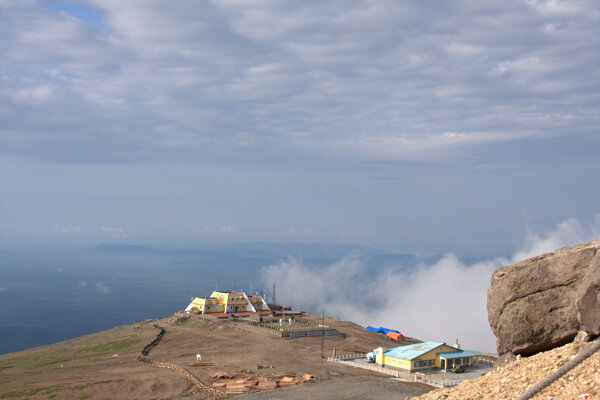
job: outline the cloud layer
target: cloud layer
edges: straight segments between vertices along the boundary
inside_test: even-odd
[[[350,320],[363,325],[384,326],[399,330],[406,335],[424,340],[441,341],[452,343],[457,339],[468,348],[495,352],[495,338],[492,333],[487,318],[487,291],[493,271],[499,267],[566,246],[597,239],[600,226],[600,213],[596,220],[587,226],[572,218],[560,224],[554,229],[540,236],[531,235],[527,241],[511,258],[495,258],[467,265],[450,253],[431,265],[421,265],[413,269],[407,269],[400,265],[378,269],[368,269],[363,261],[351,255],[329,266],[317,269],[308,267],[301,260],[290,258],[264,268],[262,272],[263,285],[268,287],[275,281],[279,303],[292,305],[294,309],[320,313],[323,307],[328,315]]]
[[[272,153],[290,148],[350,152],[363,156],[406,155],[418,151],[433,151],[471,143],[572,134],[591,135],[597,131],[599,19],[600,10],[594,1],[555,2],[547,1],[485,3],[459,2],[444,5],[428,2],[356,2],[340,4],[329,2],[178,2],[177,6],[152,2],[87,1],[89,9],[101,15],[105,29],[64,9],[52,8],[52,2],[3,2],[1,19],[3,39],[0,94],[4,152],[69,161],[131,161],[211,154],[209,148],[242,156],[249,149]]]

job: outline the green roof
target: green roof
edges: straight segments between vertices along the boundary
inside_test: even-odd
[[[412,360],[434,349],[443,345],[443,343],[433,342],[424,342],[406,346],[402,346],[388,349],[383,352],[386,357],[391,357],[406,360]]]
[[[458,351],[446,352],[438,353],[438,354],[441,358],[448,359],[453,359],[465,357],[475,357],[480,355],[466,351],[460,350],[456,350]]]
[[[383,354],[387,357],[391,357],[406,360],[412,360],[417,358],[424,354],[444,345],[444,343],[432,342],[424,342],[411,345],[392,348],[385,350]],[[477,354],[457,349],[458,350],[436,353],[441,357],[447,359],[451,359],[465,357],[474,357],[479,355]]]

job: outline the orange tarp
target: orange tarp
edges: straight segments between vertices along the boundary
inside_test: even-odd
[[[400,333],[392,332],[388,332],[386,335],[394,340],[399,341],[404,341],[405,337]]]

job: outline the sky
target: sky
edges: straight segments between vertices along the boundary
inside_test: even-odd
[[[0,0],[0,240],[8,247],[21,243],[155,243],[167,245],[230,241],[329,242],[357,243],[390,250],[423,254],[510,255],[522,248],[531,232],[550,232],[566,220],[592,225],[600,211],[600,4],[596,1],[343,1],[132,1],[104,0],[66,1]]]

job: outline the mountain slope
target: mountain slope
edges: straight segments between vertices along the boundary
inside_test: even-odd
[[[238,374],[253,375],[309,374],[323,381],[323,390],[337,390],[346,378],[359,376],[380,380],[380,375],[368,371],[350,368],[321,359],[321,338],[281,339],[262,329],[250,326],[242,320],[235,321],[196,316],[182,323],[177,323],[175,316],[123,326],[54,344],[0,356],[0,398],[37,399],[55,398],[60,399],[129,399],[136,398],[153,399],[201,397],[206,395],[181,374],[169,369],[156,368],[136,360],[144,347],[155,339],[159,331],[154,324],[166,327],[166,333],[158,345],[151,349],[148,359],[175,364],[188,370],[203,384],[212,386],[211,374],[216,372],[234,375]],[[343,332],[344,336],[327,337],[324,341],[325,354],[330,355],[335,347],[338,352],[356,352],[392,344],[385,336],[368,331],[354,323],[326,317],[326,324]],[[432,389],[423,385],[397,382],[392,393],[396,396],[416,395]],[[202,360],[212,362],[212,366],[193,367],[197,354],[201,354]],[[321,317],[309,316],[302,317],[320,323]],[[258,363],[271,368],[258,370]],[[315,388],[322,384],[317,382]]]

